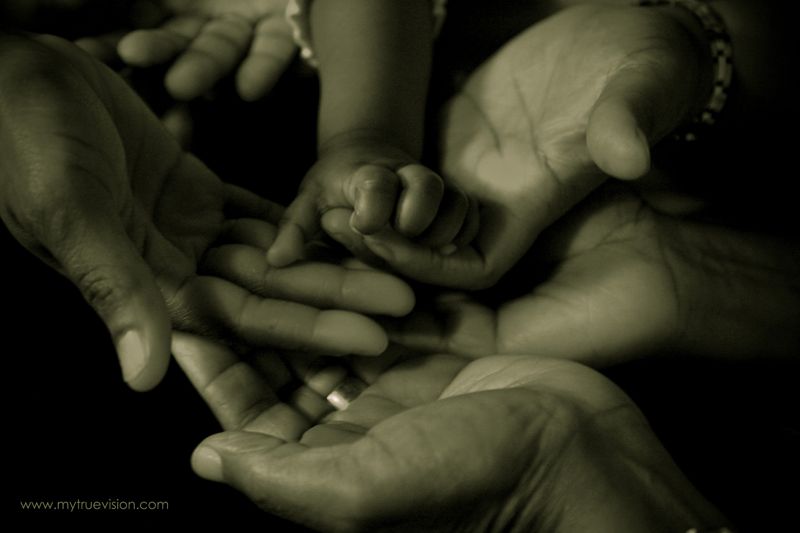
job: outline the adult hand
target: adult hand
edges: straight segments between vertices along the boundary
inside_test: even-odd
[[[319,233],[321,217],[330,211],[349,212],[349,225],[357,232],[366,235],[388,228],[429,247],[440,248],[447,246],[455,248],[461,243],[470,242],[477,230],[477,209],[470,210],[466,196],[457,190],[445,186],[438,175],[417,162],[403,150],[387,142],[370,138],[362,133],[351,138],[328,144],[319,151],[319,158],[301,182],[298,194],[286,210],[276,242],[268,252],[270,263],[277,266],[285,266],[302,257],[306,241]],[[371,253],[361,259],[373,259]],[[330,234],[335,240],[338,234]]]
[[[444,294],[404,319],[388,325],[391,340],[419,350],[479,356],[487,354],[528,354],[577,360],[594,366],[611,364],[657,352],[707,355],[719,357],[796,357],[800,349],[800,283],[800,248],[794,243],[730,226],[665,213],[651,204],[674,207],[681,202],[648,200],[628,185],[608,183],[544,233],[531,252],[531,258],[543,267],[538,278],[529,280],[530,271],[516,272],[517,292],[505,301],[486,304],[464,294]]]
[[[106,55],[109,50],[109,43],[114,43],[120,58],[133,67],[148,67],[172,62],[165,79],[167,90],[176,100],[192,100],[210,91],[218,81],[235,70],[237,91],[244,100],[252,101],[261,98],[273,87],[294,57],[296,50],[290,28],[285,19],[287,0],[160,0],[159,6],[165,13],[166,20],[157,28],[136,30],[124,35],[115,35],[81,39],[77,42],[83,48]]]
[[[723,518],[703,500],[678,470],[632,402],[607,379],[579,364],[528,357],[489,357],[474,362],[448,355],[412,359],[383,371],[347,408],[315,421],[275,397],[264,375],[226,348],[203,339],[176,335],[174,350],[179,363],[228,431],[208,438],[194,451],[193,467],[200,476],[234,486],[266,510],[323,531],[400,530],[453,531],[685,531],[691,527],[722,526]]]
[[[602,182],[606,175],[628,180],[648,173],[650,162],[649,147],[704,104],[709,86],[710,60],[701,38],[695,36],[692,16],[676,9],[592,5],[567,8],[538,23],[510,42],[476,71],[447,106],[442,127],[442,169],[446,178],[480,203],[480,233],[471,246],[449,255],[421,246],[392,233],[373,235],[365,239],[367,246],[399,272],[419,280],[452,287],[475,289],[493,285],[529,248],[539,233]],[[342,221],[327,220],[333,232],[347,232]]]
[[[197,275],[197,262],[228,226],[234,233],[240,224],[225,221],[226,212],[277,221],[282,209],[240,189],[225,185],[194,156],[184,153],[137,96],[114,73],[67,42],[54,37],[0,36],[0,216],[17,240],[76,284],[109,328],[115,344],[126,381],[137,390],[152,388],[162,377],[168,364],[172,316],[176,328],[222,334],[256,345],[272,344],[342,353],[379,353],[386,347],[386,335],[378,325],[357,312],[403,314],[414,304],[409,287],[391,276],[327,265],[286,272],[258,295],[220,278]],[[365,285],[381,294],[380,304],[351,297]],[[358,312],[317,309],[321,306]]]

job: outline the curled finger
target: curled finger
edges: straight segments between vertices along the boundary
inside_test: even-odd
[[[436,217],[445,191],[442,179],[434,172],[419,164],[412,164],[400,168],[397,173],[404,187],[398,202],[395,220],[395,228],[402,234],[408,237],[416,237],[428,228]]]

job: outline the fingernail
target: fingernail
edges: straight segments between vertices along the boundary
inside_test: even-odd
[[[349,226],[351,230],[355,233],[360,236],[364,236],[363,235],[356,226],[355,221],[358,214],[355,210],[349,220]]]
[[[388,340],[383,329],[370,319],[362,315],[348,311],[334,310],[325,310],[319,314],[313,335],[314,341],[321,347],[327,346],[331,350],[335,350],[339,353],[351,353],[355,355],[379,355],[387,348]]]
[[[209,446],[201,445],[193,452],[191,459],[192,468],[198,476],[211,481],[222,482],[224,478],[223,477],[222,462],[220,454]]]
[[[390,247],[380,241],[373,239],[366,238],[365,242],[370,250],[382,259],[390,263],[394,261],[394,255]]]
[[[132,329],[124,333],[116,342],[116,347],[122,371],[124,382],[130,383],[140,376],[147,364],[148,359],[148,351],[142,335],[138,330]]]

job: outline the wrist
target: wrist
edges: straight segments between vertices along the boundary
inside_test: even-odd
[[[598,415],[584,426],[574,440],[572,456],[566,464],[570,469],[559,473],[556,492],[572,515],[562,512],[562,522],[554,531],[573,531],[631,533],[646,531],[654,533],[682,533],[694,527],[704,531],[721,527],[728,523],[725,517],[707,500],[701,495],[680,470],[655,435],[642,414],[632,406],[622,409],[614,409]]]
[[[318,157],[322,158],[329,153],[353,148],[358,149],[379,149],[388,156],[392,155],[397,158],[406,159],[415,159],[415,154],[406,149],[401,141],[384,128],[363,127],[341,131],[325,136],[320,136],[318,140]]]
[[[679,353],[735,358],[770,357],[796,357],[800,350],[800,253],[797,243],[786,242],[776,237],[708,224],[685,223],[670,230],[672,240],[664,249],[673,273],[681,309],[683,329],[674,347]]]
[[[706,131],[717,122],[728,98],[733,77],[732,48],[731,39],[722,18],[709,2],[704,0],[639,0],[639,5],[652,9],[656,9],[670,18],[676,23],[684,40],[692,49],[691,57],[695,59],[696,76],[686,73],[690,80],[693,76],[697,81],[696,88],[689,111],[684,118],[685,122],[672,136],[682,141],[694,141],[705,135]]]
[[[707,33],[696,16],[685,8],[677,5],[671,4],[667,5],[657,5],[648,9],[654,9],[672,21],[683,39],[691,50],[696,61],[693,67],[696,71],[697,81],[691,108],[687,110],[686,121],[690,120],[700,114],[709,100],[712,90],[713,68],[711,55],[709,51],[710,43]]]

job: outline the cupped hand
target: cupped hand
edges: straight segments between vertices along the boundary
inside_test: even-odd
[[[165,83],[170,95],[179,100],[191,100],[208,93],[219,80],[235,71],[237,91],[244,100],[253,101],[265,96],[275,84],[293,59],[296,49],[289,26],[285,19],[287,0],[161,0],[161,7],[166,13],[166,20],[157,28],[135,30],[123,36],[82,39],[78,42],[85,49],[103,51],[108,49],[107,42],[118,42],[115,49],[122,60],[133,67],[148,67],[172,62],[166,75]]]
[[[387,325],[392,340],[416,349],[480,356],[487,353],[518,354],[529,353],[549,357],[567,358],[594,365],[608,364],[675,347],[687,327],[686,295],[681,293],[675,270],[676,258],[693,251],[681,241],[681,222],[656,211],[627,185],[608,183],[545,232],[531,251],[531,261],[540,265],[536,278],[530,269],[514,270],[517,293],[502,303],[482,303],[474,297],[461,293],[443,293],[406,318]]]
[[[276,222],[283,209],[240,189],[224,184],[194,156],[182,151],[152,113],[117,75],[69,43],[56,37],[1,36],[0,56],[0,215],[12,234],[31,251],[69,278],[97,311],[111,332],[127,383],[139,390],[151,388],[163,377],[168,361],[172,318],[176,328],[218,334],[257,345],[268,344],[342,352],[380,353],[387,344],[382,328],[359,313],[403,314],[414,304],[410,288],[395,278],[329,265],[303,273],[286,273],[285,283],[272,284],[257,295],[219,277],[198,275],[197,265],[216,239],[223,237],[234,222],[225,220],[231,214]],[[358,293],[362,283],[383,289],[381,304],[349,298],[346,293]]]
[[[607,175],[623,179],[637,178],[647,173],[650,164],[649,147],[688,118],[705,101],[710,69],[708,52],[689,29],[681,10],[596,5],[567,8],[536,24],[514,39],[477,69],[445,109],[442,125],[442,168],[445,178],[480,204],[480,231],[473,245],[449,255],[416,245],[396,234],[374,235],[365,240],[367,246],[401,273],[426,282],[467,289],[490,287],[527,251],[540,232],[601,183]]]
[[[690,213],[693,198],[618,182],[608,182],[544,232],[527,257],[509,278],[504,295],[469,295],[450,291],[421,302],[410,316],[384,325],[393,341],[424,352],[447,352],[479,357],[488,353],[527,354],[576,360],[596,367],[648,356],[677,354],[718,358],[747,359],[757,352],[762,357],[795,358],[800,344],[797,321],[800,299],[797,281],[799,250],[795,241]]]
[[[528,357],[489,357],[476,361],[448,355],[414,358],[385,369],[349,407],[318,420],[279,400],[268,384],[271,379],[256,370],[258,361],[240,359],[232,351],[203,339],[179,335],[173,348],[180,364],[228,431],[208,438],[194,451],[193,468],[202,477],[232,485],[266,510],[323,531],[506,531],[655,531],[686,530],[690,525],[714,523],[719,519],[675,467],[632,402],[607,379],[579,364]]]

